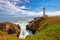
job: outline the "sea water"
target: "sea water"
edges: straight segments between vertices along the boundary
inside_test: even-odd
[[[23,21],[19,22],[14,22],[15,24],[19,24],[21,28],[21,32],[20,33],[19,38],[21,38],[25,39],[26,37],[27,36],[29,35],[33,35],[31,31],[26,29],[26,25],[29,23],[25,21],[21,22]]]
[[[0,22],[11,22],[15,24],[18,24],[20,26],[21,30],[19,37],[20,38],[25,39],[27,37],[25,36],[32,35],[33,35],[31,31],[26,29],[26,25],[29,24],[28,22],[34,19],[30,18],[0,18]]]

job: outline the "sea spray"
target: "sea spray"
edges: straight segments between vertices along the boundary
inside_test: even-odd
[[[19,38],[21,38],[25,39],[27,37],[25,36],[32,35],[33,35],[31,31],[26,29],[26,24],[27,26],[28,22],[23,21],[21,22],[14,22],[15,24],[19,24],[21,28],[21,32]]]
[[[7,18],[0,18],[0,22],[12,22],[12,23],[20,25],[21,29],[21,32],[19,38],[24,38],[28,35],[32,35],[32,32],[28,30],[26,30],[26,25],[27,25],[29,21],[33,20],[34,17],[25,17],[27,18],[23,17],[9,17]]]

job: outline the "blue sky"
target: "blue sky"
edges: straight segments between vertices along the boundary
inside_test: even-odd
[[[12,15],[15,16],[19,16],[17,17],[22,16],[22,17],[29,16],[42,16],[43,12],[42,11],[44,10],[42,10],[45,5],[46,11],[46,15],[53,16],[59,15],[60,17],[60,0],[0,0],[0,14],[8,15],[6,16],[10,15],[11,17]],[[2,16],[3,16],[4,15],[2,15]]]
[[[60,10],[60,0],[30,0],[30,1],[27,5],[26,3],[27,8],[29,5],[31,8],[27,10],[36,11],[42,11],[43,6],[47,7],[46,8],[46,10],[51,11]]]

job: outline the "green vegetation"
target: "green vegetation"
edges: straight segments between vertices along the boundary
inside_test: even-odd
[[[48,18],[44,18],[42,22],[38,25],[39,27],[34,35],[27,36],[26,39],[22,39],[25,40],[60,40],[60,17],[46,17]],[[16,37],[13,35],[9,35],[6,33],[0,31],[0,40],[23,40],[21,39],[20,39]]]
[[[60,18],[58,17],[47,17],[49,18],[45,18],[39,25],[39,27],[34,35],[27,37],[26,40],[60,40]]]
[[[0,40],[22,40],[13,35],[8,35],[7,33],[0,31]]]

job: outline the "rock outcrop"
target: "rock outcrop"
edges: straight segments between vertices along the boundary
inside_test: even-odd
[[[36,30],[37,30],[39,26],[38,26],[44,18],[42,17],[38,17],[36,18],[30,22],[28,23],[30,24],[26,25],[26,29],[31,30],[33,34],[34,34]]]
[[[0,30],[6,32],[6,33],[16,35],[18,37],[19,37],[21,28],[20,27],[19,25],[13,23],[7,22],[0,22]]]

